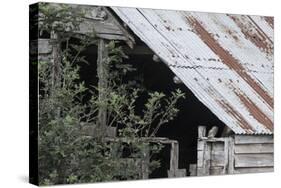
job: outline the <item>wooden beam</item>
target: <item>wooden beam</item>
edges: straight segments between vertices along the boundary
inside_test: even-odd
[[[124,28],[115,17],[111,12],[109,9],[110,8],[103,7],[103,9],[108,15],[108,17],[111,17],[114,24],[121,30],[123,34],[126,38],[126,42],[130,48],[134,48],[133,47],[135,44],[136,43],[134,38],[133,35],[130,34],[127,29]]]
[[[246,144],[263,143],[273,143],[273,135],[235,135],[235,144]]]
[[[236,174],[245,173],[261,173],[270,172],[274,172],[274,168],[272,167],[253,167],[249,168],[248,167],[244,168],[236,168],[234,173]]]
[[[123,48],[125,53],[129,55],[149,55],[153,56],[154,52],[148,47],[145,45],[136,45],[132,48],[128,47],[129,46],[124,46],[124,48]]]
[[[239,154],[235,155],[235,167],[272,167],[274,166],[274,162],[273,153],[269,154]]]
[[[273,144],[269,143],[265,144],[239,144],[235,145],[235,154],[248,153],[248,154],[253,153],[273,153],[274,151],[274,149]]]
[[[98,50],[97,67],[98,83],[99,97],[98,99],[101,105],[99,108],[98,115],[98,124],[99,136],[104,136],[105,134],[107,123],[107,111],[106,107],[102,105],[102,103],[106,98],[106,90],[108,86],[108,75],[109,77],[107,62],[106,63],[108,56],[108,52],[106,47],[106,43],[104,39],[99,39],[98,44]]]

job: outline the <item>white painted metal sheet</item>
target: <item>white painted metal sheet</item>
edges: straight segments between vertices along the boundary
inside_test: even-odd
[[[273,134],[273,17],[235,15],[192,12],[181,11],[112,7],[115,12],[130,28],[154,53],[158,55],[195,95],[201,102],[211,110],[214,114],[237,134]]]

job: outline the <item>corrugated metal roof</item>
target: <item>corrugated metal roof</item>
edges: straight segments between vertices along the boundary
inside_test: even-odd
[[[252,16],[194,12],[132,8],[128,8],[112,7],[116,14],[129,26],[131,30],[153,50],[170,68],[196,96],[207,107],[222,121],[228,126],[237,134],[273,134],[273,128],[273,17]]]

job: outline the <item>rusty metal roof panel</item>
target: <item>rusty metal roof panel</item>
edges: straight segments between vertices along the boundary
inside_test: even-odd
[[[112,7],[116,14],[129,26],[131,30],[153,50],[183,82],[195,95],[198,99],[214,113],[221,120],[237,134],[273,134],[273,17],[235,15],[178,11]]]

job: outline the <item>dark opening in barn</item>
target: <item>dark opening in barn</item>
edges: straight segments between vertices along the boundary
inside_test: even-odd
[[[207,127],[207,132],[211,127],[216,126],[220,128],[217,136],[220,136],[223,130],[224,124],[204,105],[197,99],[194,95],[183,83],[177,84],[174,81],[175,74],[162,62],[157,62],[153,61],[152,54],[145,54],[131,55],[128,61],[136,66],[139,73],[143,74],[143,83],[148,90],[163,92],[167,94],[176,89],[180,89],[186,94],[186,98],[181,100],[179,104],[179,113],[174,120],[160,128],[156,136],[161,137],[166,137],[170,139],[177,140],[179,143],[179,169],[186,169],[188,177],[189,175],[189,165],[197,163],[197,144],[198,126],[203,125]],[[169,169],[169,145],[156,157],[160,159],[162,165],[150,175],[153,178],[167,177],[167,169]]]
[[[179,169],[186,169],[186,175],[189,176],[189,164],[197,164],[197,148],[198,126],[203,125],[207,127],[207,131],[211,129],[213,126],[217,126],[219,129],[217,136],[220,136],[225,125],[204,105],[200,102],[188,88],[182,83],[175,83],[174,79],[175,75],[164,62],[153,60],[153,53],[146,45],[139,41],[138,44],[133,50],[128,48],[124,43],[123,49],[128,56],[124,63],[132,64],[136,69],[132,74],[128,76],[126,81],[132,79],[143,84],[144,88],[150,91],[158,91],[167,94],[177,89],[182,90],[185,94],[186,98],[181,100],[178,105],[180,111],[176,118],[172,121],[160,128],[156,135],[158,137],[163,137],[178,141],[179,145]],[[98,80],[97,77],[97,46],[92,45],[82,52],[89,64],[82,62],[80,64],[80,72],[81,80],[83,80],[87,86],[97,85]],[[168,170],[170,166],[170,145],[165,145],[161,152],[152,158],[161,161],[161,166],[150,174],[149,178],[159,178],[168,176]],[[137,102],[142,105],[146,97],[144,96]]]

